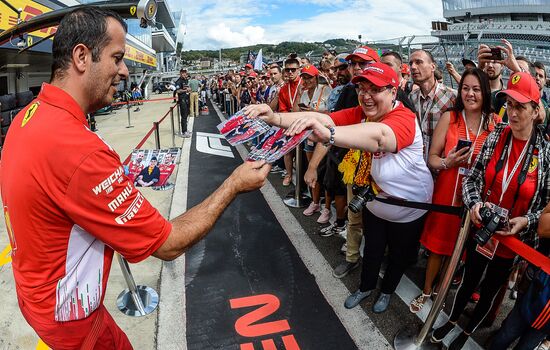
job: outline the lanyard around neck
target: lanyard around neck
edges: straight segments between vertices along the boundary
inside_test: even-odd
[[[291,98],[291,85],[289,82],[288,86],[288,90],[289,96],[291,109],[294,104],[294,102],[296,98],[298,90],[298,87],[301,83],[301,76],[300,78],[297,85],[293,96]]]
[[[513,147],[513,136],[510,140],[508,147],[506,159],[503,173],[503,177],[502,181],[501,188],[502,189],[499,201],[499,206],[502,201],[505,193],[506,192],[513,177],[518,168],[522,162],[527,152],[530,142],[526,142],[526,143],[512,170],[508,176],[508,168],[511,151]]]
[[[472,157],[475,149],[476,143],[481,132],[482,127],[484,122],[485,115],[483,113],[482,115],[479,127],[474,140],[473,141],[471,148],[471,152],[467,162],[469,166],[471,163]],[[466,135],[467,140],[470,141],[469,130],[466,119],[465,115],[465,111],[463,110],[461,114],[465,125]]]

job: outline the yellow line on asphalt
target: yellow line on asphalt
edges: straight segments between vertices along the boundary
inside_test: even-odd
[[[12,261],[10,253],[11,251],[11,246],[9,245],[8,244],[0,254],[0,266],[2,266]]]
[[[40,338],[36,347],[36,350],[50,350],[50,349]]]

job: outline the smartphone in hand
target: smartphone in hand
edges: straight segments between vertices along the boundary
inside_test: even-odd
[[[500,48],[496,47],[491,47],[491,57],[489,57],[486,59],[492,60],[499,61],[503,60],[502,50]]]
[[[468,140],[459,139],[456,148],[456,152],[457,152],[464,148],[470,148],[472,144],[472,141]]]

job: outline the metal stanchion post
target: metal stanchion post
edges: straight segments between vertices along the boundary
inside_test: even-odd
[[[127,108],[128,122],[128,126],[125,127],[127,128],[131,128],[134,126],[132,125],[131,124],[130,107],[130,101],[127,101]]]
[[[172,143],[172,147],[175,147],[175,134],[174,117],[174,107],[171,107],[170,110],[171,127]]]
[[[408,328],[404,328],[398,332],[394,339],[394,348],[397,350],[408,349],[406,350],[425,349],[439,349],[442,344],[434,344],[429,342],[425,343],[424,341],[431,330],[442,308],[448,293],[451,282],[457,266],[462,254],[464,245],[469,234],[470,226],[470,212],[465,208],[465,214],[462,221],[462,225],[447,269],[444,274],[438,294],[427,317],[426,321],[417,336],[416,330]]]
[[[148,286],[136,285],[130,270],[128,263],[121,255],[117,254],[118,260],[124,277],[128,286],[128,289],[123,290],[119,295],[117,299],[117,306],[121,312],[129,316],[143,316],[149,314],[155,310],[158,305],[159,298],[157,292]]]
[[[160,143],[159,122],[153,122],[154,126],[155,142],[156,148],[159,149],[161,148]]]
[[[295,150],[296,154],[296,184],[294,194],[294,196],[286,198],[283,201],[287,206],[295,208],[300,208],[309,205],[309,198],[302,194],[301,185],[301,179],[303,178],[302,163],[302,147],[299,143]]]

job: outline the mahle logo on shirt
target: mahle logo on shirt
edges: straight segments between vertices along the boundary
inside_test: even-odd
[[[37,110],[39,106],[39,102],[37,101],[30,106],[25,113],[24,117],[21,124],[21,127],[24,127],[33,116]]]

